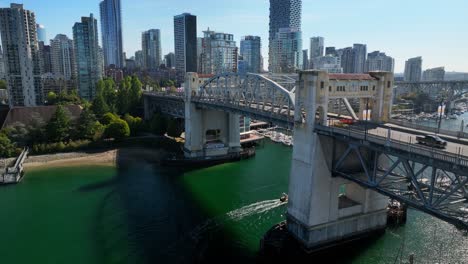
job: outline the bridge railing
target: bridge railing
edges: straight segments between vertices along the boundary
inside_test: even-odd
[[[389,123],[405,127],[412,129],[425,131],[433,133],[437,133],[443,135],[452,136],[452,137],[468,139],[468,133],[463,131],[452,131],[444,129],[439,129],[435,127],[427,126],[419,124],[414,124],[414,123],[397,120],[392,119]]]
[[[358,140],[365,141],[388,147],[423,156],[451,163],[451,164],[465,166],[463,167],[468,167],[468,157],[433,148],[424,147],[408,142],[400,141],[386,137],[381,136],[373,134],[366,133],[362,131],[358,130],[354,130],[350,128],[340,128],[316,124],[316,130],[345,136]]]

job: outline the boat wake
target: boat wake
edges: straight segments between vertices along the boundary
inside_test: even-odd
[[[232,211],[226,214],[227,218],[234,221],[239,221],[246,217],[266,212],[276,208],[282,205],[286,204],[286,202],[281,202],[280,200],[276,199],[274,200],[270,200],[258,202]]]
[[[186,242],[187,238],[193,241],[192,242],[191,245],[197,245],[201,241],[202,241],[207,234],[213,233],[219,230],[229,223],[235,222],[239,222],[245,218],[260,214],[266,213],[270,211],[283,205],[287,204],[287,202],[281,202],[278,198],[273,200],[269,200],[257,202],[229,212],[223,215],[218,216],[210,219],[197,226],[190,232],[181,241]],[[168,248],[176,249],[178,243],[177,243]]]

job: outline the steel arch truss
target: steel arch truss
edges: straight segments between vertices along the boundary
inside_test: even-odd
[[[245,112],[251,112],[257,116],[261,116],[263,120],[282,123],[292,123],[294,116],[295,97],[293,93],[267,76],[256,74],[239,75],[230,73],[216,76],[212,78],[200,87],[197,94],[192,100],[200,104],[215,106],[228,109],[236,109]],[[282,79],[283,82],[287,81],[291,84],[296,82],[292,79]]]
[[[445,97],[447,101],[451,102],[463,98],[468,92],[468,81],[427,81],[423,82],[399,82],[395,83],[395,89],[399,90],[403,90],[407,92],[420,92],[435,95],[440,95]]]
[[[418,163],[403,156],[396,156],[371,149],[367,146],[358,144],[349,143],[347,150],[339,155],[333,165],[333,175],[345,178],[367,188],[372,189],[384,195],[405,203],[410,206],[430,214],[436,217],[453,224],[460,228],[468,230],[468,171],[461,173],[435,167],[430,161]],[[352,160],[356,166],[349,170],[344,164]]]

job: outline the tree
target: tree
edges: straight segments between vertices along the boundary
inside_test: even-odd
[[[180,136],[182,132],[179,127],[179,125],[176,119],[170,119],[168,122],[167,128],[167,132],[168,136],[175,137],[180,137]]]
[[[105,130],[105,134],[106,138],[113,138],[116,140],[121,140],[126,137],[130,136],[130,129],[128,123],[121,119],[117,119],[119,120],[114,120],[112,123],[107,126]]]
[[[7,82],[4,80],[0,80],[0,90],[6,90],[7,88]]]
[[[150,127],[151,131],[157,135],[163,135],[166,133],[167,129],[167,120],[165,117],[158,113],[156,113],[153,117],[150,122]]]
[[[131,77],[127,76],[120,84],[119,91],[118,89],[117,96],[117,103],[118,113],[120,114],[124,114],[129,113],[130,108],[131,104],[130,92],[131,82]]]
[[[114,121],[120,119],[119,116],[118,116],[114,114],[109,112],[110,113],[106,113],[101,119],[101,123],[106,126],[111,124]]]
[[[103,115],[109,112],[109,108],[103,97],[101,93],[99,93],[94,99],[92,103],[91,109],[97,118],[99,118],[99,119],[103,117]]]
[[[66,110],[62,105],[58,105],[55,113],[52,118],[49,122],[46,127],[47,134],[49,138],[49,141],[54,142],[59,142],[67,140],[69,138],[70,128],[70,117]]]
[[[144,130],[144,123],[142,119],[138,117],[134,117],[128,114],[125,114],[124,118],[123,118],[128,124],[130,128],[131,134],[132,135],[134,136],[139,134],[140,132]]]
[[[39,113],[35,112],[34,111],[31,115],[31,119],[30,123],[26,128],[28,131],[28,142],[29,144],[40,143],[44,142],[47,140],[45,130],[46,124],[44,120]]]
[[[130,112],[134,114],[137,112],[137,109],[141,101],[142,91],[142,84],[138,78],[139,77],[133,76],[131,80],[131,87],[129,92],[130,102]]]
[[[52,105],[56,104],[57,102],[57,98],[58,98],[56,94],[55,93],[51,91],[51,93],[50,91],[47,95],[47,104]]]
[[[15,151],[15,147],[14,145],[6,135],[2,133],[0,133],[0,157],[5,158],[11,157],[14,153]]]
[[[98,122],[95,116],[91,110],[87,107],[88,108],[84,108],[78,120],[75,137],[77,139],[84,139],[95,140],[99,139],[99,135],[101,135],[103,130],[103,126]]]

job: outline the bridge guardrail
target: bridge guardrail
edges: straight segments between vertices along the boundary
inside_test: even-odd
[[[438,128],[416,124],[412,123],[393,119],[389,123],[413,129],[425,131],[454,137],[459,138],[463,138],[468,139],[468,133],[459,131],[458,132],[442,129],[438,130]]]
[[[405,151],[419,155],[452,163],[453,164],[468,167],[468,157],[463,156],[440,150],[437,150],[433,148],[428,148],[420,146],[407,142],[403,142],[392,139],[389,140],[385,137],[380,136],[363,132],[358,130],[347,129],[325,126],[316,124],[316,129],[321,131],[325,131],[338,134],[360,140],[378,144],[401,150]]]

